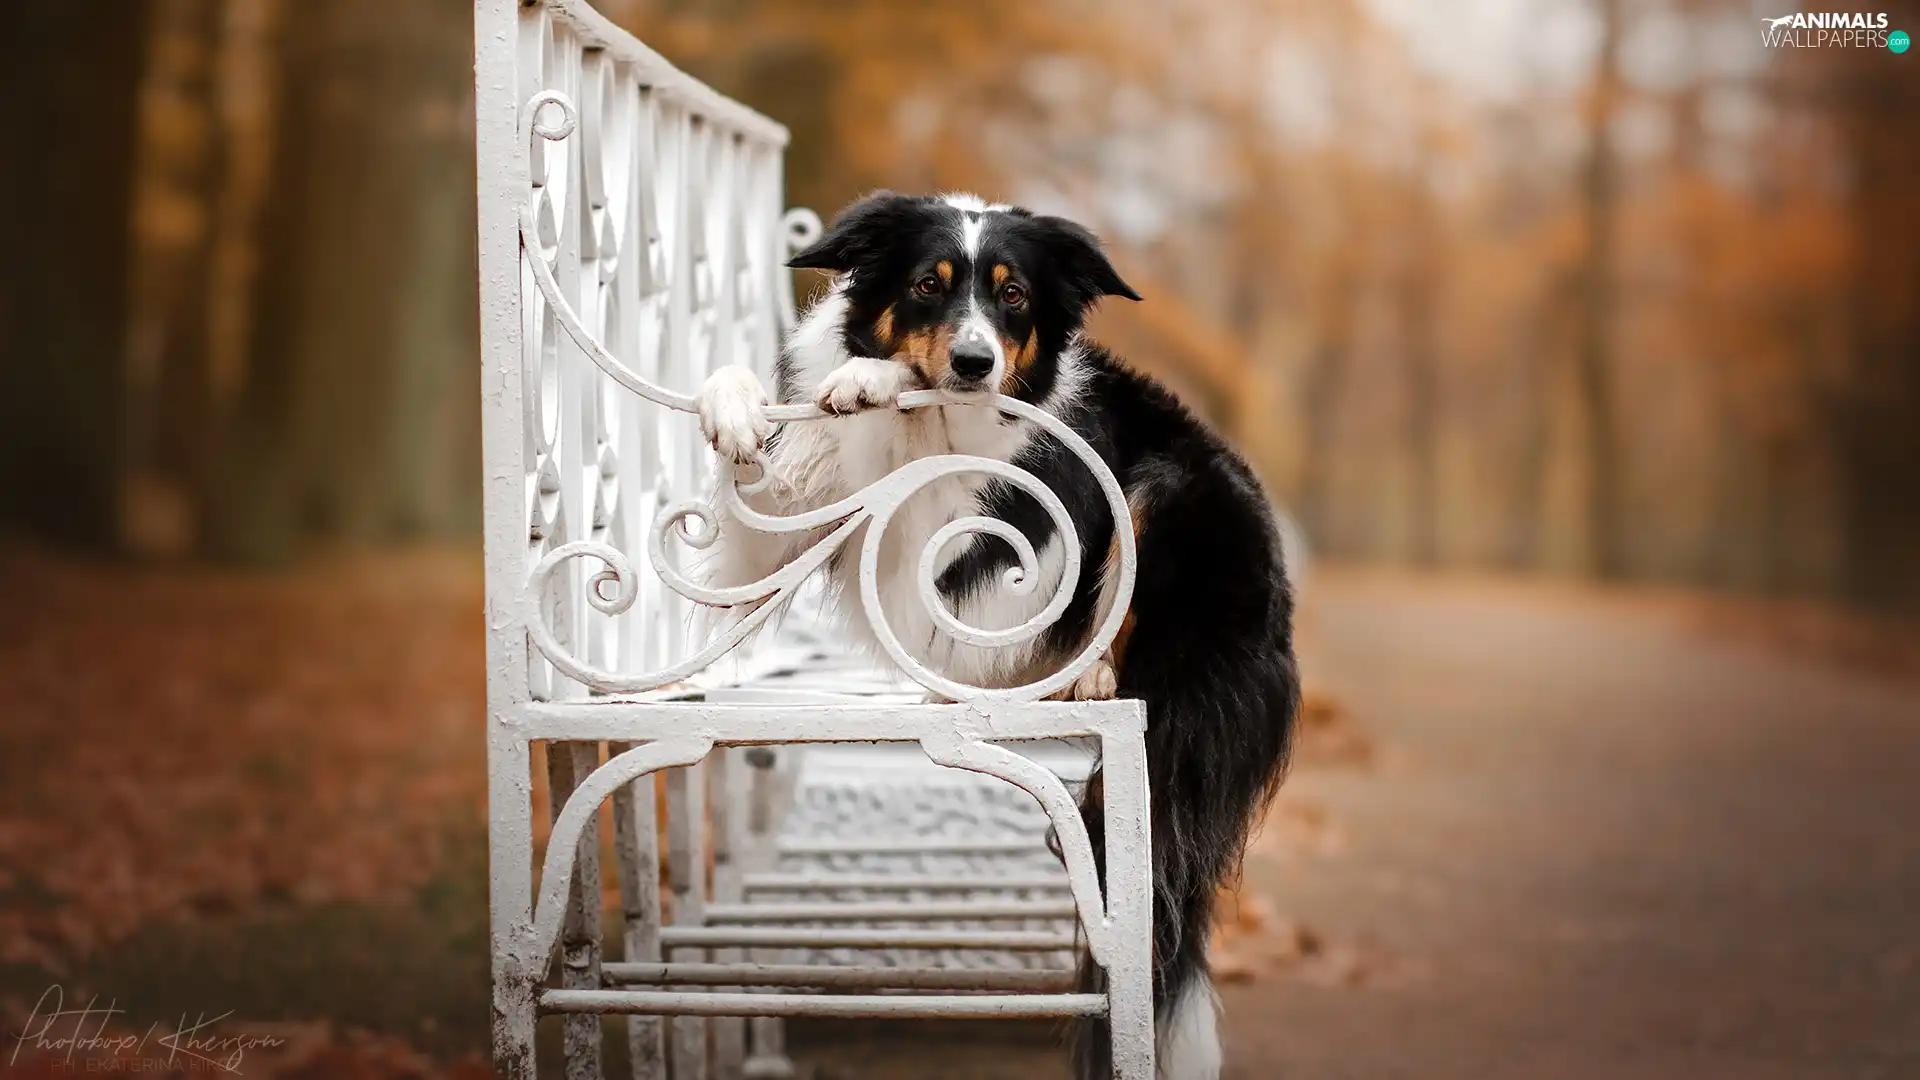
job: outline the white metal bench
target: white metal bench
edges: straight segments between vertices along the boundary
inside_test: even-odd
[[[779,1016],[1003,1018],[1107,1015],[1116,1078],[1152,1078],[1149,855],[1143,709],[1138,702],[1047,702],[1112,641],[1132,586],[1131,530],[1123,529],[1119,599],[1080,659],[1053,677],[1015,689],[961,686],[924,667],[881,632],[899,671],[878,671],[843,654],[808,620],[804,578],[840,545],[873,551],[890,515],[923,475],[984,471],[1023,485],[1039,482],[999,462],[951,456],[885,479],[841,509],[828,538],[756,588],[714,593],[683,569],[688,549],[712,541],[713,497],[738,499],[737,476],[710,497],[712,456],[700,441],[688,393],[715,367],[740,362],[767,374],[795,309],[784,257],[819,231],[818,218],[782,208],[783,127],[695,81],[577,0],[475,0],[485,474],[494,1049],[503,1077],[533,1078],[536,1017],[562,1013],[567,1076],[601,1077],[601,1015],[624,1014],[635,1078],[684,1080],[784,1073]],[[771,745],[915,744],[928,761],[980,777],[938,798],[1000,814],[1008,783],[1032,798],[994,835],[912,828],[894,836],[785,833],[812,812],[782,795],[821,761],[934,793],[940,785],[875,749],[806,758]],[[1105,880],[1067,782],[1036,740],[1084,740],[1098,750],[1104,774]],[[623,930],[617,956],[601,942],[599,810],[610,799]],[[537,875],[532,774],[536,744],[545,748],[553,823]],[[669,904],[662,904],[653,774],[666,769]],[[702,605],[735,606],[747,616],[726,634],[700,635],[691,616]],[[1108,974],[1100,993],[1077,992],[1070,967],[1081,949]],[[790,614],[746,657],[734,646],[780,609]],[[1087,446],[1065,432],[1125,514],[1119,487]],[[937,607],[946,629],[967,641],[1008,640],[968,628]],[[822,422],[811,406],[775,406],[777,422]],[[1065,433],[1056,420],[1005,397],[997,405]],[[883,632],[869,553],[863,571],[870,617]],[[1056,829],[1066,869],[1040,846],[1041,822]],[[907,409],[944,400],[925,391],[900,399]],[[1038,633],[1064,602],[1023,630]],[[926,704],[927,689],[958,703]]]

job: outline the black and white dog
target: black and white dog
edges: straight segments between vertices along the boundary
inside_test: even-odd
[[[998,458],[1031,472],[1059,495],[1071,514],[1082,550],[1076,593],[1062,618],[1023,649],[987,649],[960,643],[940,632],[918,596],[918,555],[935,532],[956,518],[984,513],[1019,528],[1039,554],[1044,580],[1014,589],[1005,573],[1017,563],[1013,545],[992,534],[956,537],[939,556],[937,586],[955,617],[985,630],[1018,626],[1046,605],[1064,571],[1059,530],[1032,496],[992,477],[946,476],[920,491],[896,513],[881,552],[881,609],[903,645],[931,669],[971,686],[1020,686],[1055,670],[1082,649],[1106,611],[1115,523],[1092,473],[1055,436],[986,404],[949,404],[910,410],[887,408],[903,391],[928,388],[1015,396],[1060,418],[1094,447],[1125,489],[1137,542],[1137,575],[1129,613],[1108,653],[1066,692],[1078,699],[1130,697],[1146,703],[1155,879],[1154,966],[1159,1073],[1169,1080],[1213,1078],[1221,1069],[1214,997],[1205,956],[1215,889],[1235,873],[1247,836],[1284,774],[1298,698],[1289,589],[1276,522],[1260,485],[1243,460],[1167,391],[1079,335],[1085,314],[1105,295],[1138,300],[1087,230],[1067,220],[963,196],[917,197],[881,192],[853,203],[789,265],[837,274],[789,339],[779,367],[779,401],[816,403],[838,418],[784,425],[775,438],[762,412],[766,393],[746,368],[724,368],[708,379],[699,400],[703,432],[722,457],[747,463],[764,447],[779,479],[756,496],[759,511],[792,514],[843,499],[914,459],[952,453]],[[772,538],[725,525],[711,573],[721,585],[754,581],[781,565],[812,537]],[[858,597],[856,544],[826,568],[838,612],[873,643]],[[1108,1076],[1106,1032],[1091,1024],[1075,1042],[1081,1077]],[[1082,807],[1097,853],[1103,851],[1097,775]]]

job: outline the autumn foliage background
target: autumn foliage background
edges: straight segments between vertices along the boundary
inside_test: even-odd
[[[1201,4],[985,0],[967,6],[810,0],[607,0],[601,8],[686,69],[789,125],[788,201],[828,212],[867,189],[970,190],[1078,217],[1099,231],[1146,302],[1102,312],[1095,334],[1176,387],[1234,438],[1305,533],[1315,565],[1551,577],[1785,603],[1823,646],[1885,657],[1920,608],[1920,58],[1879,49],[1763,50],[1758,6],[1731,0],[1564,0],[1436,4],[1407,0],[1222,0]],[[401,1074],[478,1051],[485,1028],[478,593],[478,362],[474,282],[470,8],[458,0],[71,0],[10,6],[0,44],[0,101],[15,124],[0,176],[10,254],[0,274],[0,861],[0,1015],[16,1013],[51,977],[106,986],[151,1012],[188,997],[272,1001],[275,1015],[307,1018],[310,1053],[286,1075]],[[1891,22],[1920,32],[1920,8],[1900,0]]]

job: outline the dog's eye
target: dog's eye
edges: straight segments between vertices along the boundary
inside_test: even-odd
[[[1011,307],[1017,307],[1026,300],[1027,294],[1023,287],[1014,283],[1007,283],[1001,288],[1000,297],[1002,302]]]
[[[927,275],[914,282],[913,289],[916,295],[923,297],[931,297],[938,294],[941,286],[938,278],[933,275]]]

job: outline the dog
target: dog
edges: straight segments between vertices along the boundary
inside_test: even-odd
[[[1138,698],[1146,704],[1154,883],[1153,974],[1159,1076],[1170,1080],[1212,1080],[1222,1068],[1215,998],[1205,956],[1215,889],[1236,873],[1247,837],[1284,776],[1300,692],[1292,645],[1292,597],[1272,506],[1247,463],[1165,389],[1082,336],[1084,317],[1106,296],[1139,301],[1091,233],[1074,222],[968,196],[915,196],[878,191],[853,203],[787,265],[830,272],[831,284],[790,334],[777,368],[779,402],[816,404],[834,418],[790,423],[773,432],[761,383],[747,368],[720,368],[697,396],[702,432],[724,461],[766,463],[775,478],[747,500],[755,512],[792,514],[829,506],[915,460],[949,453],[1009,462],[1043,481],[1064,502],[1080,544],[1079,576],[1063,616],[1023,647],[980,648],[948,637],[921,604],[919,554],[940,528],[963,516],[995,517],[1019,530],[1037,554],[1038,582],[1019,572],[1015,545],[991,533],[951,537],[935,559],[937,591],[956,619],[986,630],[1017,627],[1043,609],[1065,574],[1063,534],[1036,498],[999,478],[954,474],[933,480],[899,507],[880,547],[879,608],[913,658],[953,680],[981,687],[1021,686],[1059,670],[1083,649],[1112,603],[1116,526],[1134,530],[1138,567],[1129,609],[1111,648],[1061,695],[1075,699]],[[715,584],[746,584],[770,573],[824,534],[777,538],[723,521],[708,573]],[[993,406],[994,392],[1029,403],[1062,420],[1093,447],[1124,488],[1131,519],[1117,523],[1093,474],[1053,433]],[[825,566],[830,603],[857,639],[877,645],[858,596],[857,544],[848,544]],[[1074,1035],[1076,1071],[1083,1078],[1110,1076],[1110,1044],[1104,1021],[1084,1021]],[[1104,849],[1097,771],[1081,803],[1097,858]],[[948,403],[907,410],[890,407],[901,393],[919,388],[950,391]],[[1104,975],[1087,963],[1081,984],[1096,993]]]

